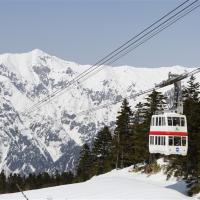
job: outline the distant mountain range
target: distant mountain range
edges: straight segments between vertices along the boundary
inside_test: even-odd
[[[192,68],[185,68],[180,66],[153,68],[140,68],[128,66],[113,67],[104,65],[104,69],[89,78],[83,82],[78,82],[52,101],[47,101],[34,112],[29,113],[25,116],[24,111],[29,108],[43,98],[52,94],[55,90],[64,88],[67,82],[74,78],[82,72],[92,66],[89,65],[81,65],[73,62],[69,62],[50,55],[40,50],[36,49],[30,52],[21,54],[4,54],[0,55],[0,169],[4,169],[8,172],[14,172],[27,174],[31,172],[52,171],[56,169],[60,171],[69,170],[74,170],[82,143],[91,142],[98,131],[105,125],[114,127],[116,117],[120,107],[120,103],[103,109],[92,112],[88,112],[81,115],[77,115],[79,112],[108,103],[121,100],[127,96],[133,96],[135,92],[153,87],[155,83],[158,83],[167,78],[169,72],[178,73],[182,73],[186,70],[192,70]],[[130,105],[134,106],[139,101],[145,97],[140,97],[138,100],[130,99]],[[166,91],[169,87],[161,90]]]

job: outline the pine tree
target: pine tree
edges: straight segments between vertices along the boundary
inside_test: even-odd
[[[89,146],[86,144],[84,144],[80,153],[79,163],[78,164],[76,173],[76,177],[77,181],[85,181],[92,177],[93,175],[93,174],[91,170],[93,166],[93,162],[91,152]]]
[[[148,96],[146,99],[146,103],[144,103],[144,111],[145,119],[144,121],[148,124],[147,126],[149,127],[151,119],[151,116],[155,114],[156,112],[163,111],[165,109],[166,105],[166,97],[163,96],[161,92],[157,92],[156,90],[152,90],[154,91],[150,94]]]
[[[18,175],[14,173],[13,175],[12,173],[8,176],[7,181],[8,186],[7,184],[8,193],[9,191],[10,193],[13,192],[17,192],[18,191],[18,187],[17,189],[16,184],[18,179]]]
[[[94,168],[95,174],[101,174],[109,171],[112,169],[113,169],[113,147],[113,142],[111,132],[110,132],[108,127],[106,126],[101,130],[99,131],[94,141],[92,152],[92,154],[94,162]]]
[[[118,116],[117,117],[115,133],[116,149],[116,168],[122,168],[131,165],[132,163],[129,155],[131,150],[129,149],[133,146],[132,145],[130,140],[132,132],[131,130],[132,118],[132,112],[128,102],[125,98],[124,100],[121,107],[121,111],[120,111]]]
[[[7,185],[6,181],[6,177],[3,169],[2,172],[0,174],[0,192],[1,194],[6,192],[6,183]]]
[[[133,123],[136,124],[140,124],[144,122],[144,104],[140,102],[135,106],[135,109],[137,110],[134,111],[133,116]]]
[[[62,184],[69,184],[73,183],[74,178],[74,174],[70,171],[68,172],[64,172],[61,174],[61,178]]]
[[[200,84],[197,82],[195,82],[195,77],[193,76],[191,76],[189,81],[187,82],[188,86],[183,90],[183,95],[186,101],[192,100],[194,102],[199,102],[199,94],[200,94],[199,90]]]
[[[147,148],[148,142],[148,136],[146,131],[146,127],[144,124],[145,117],[144,110],[144,103],[143,105],[140,101],[135,107],[136,110],[135,110],[133,118],[134,118],[134,121],[132,129],[133,135],[132,133],[132,138],[133,144],[132,151],[130,155],[132,158],[132,162],[133,160],[134,167],[139,163],[143,163],[147,160],[148,154],[148,146]]]
[[[55,184],[53,185],[59,185],[63,184],[61,180],[61,175],[58,171],[57,169],[54,174]]]
[[[142,104],[142,103],[137,104],[136,116],[134,116],[133,134],[134,148],[133,155],[134,153],[134,164],[138,163],[139,162],[148,162],[146,163],[152,162],[155,160],[155,156],[153,154],[149,154],[148,151],[148,138],[149,140],[148,134],[150,126],[151,117],[157,112],[162,111],[165,109],[166,103],[166,99],[161,93],[154,90],[153,91],[150,95],[149,93],[148,97],[144,100],[146,100],[146,102]]]
[[[50,187],[52,183],[51,181],[52,181],[51,177],[47,172],[43,172],[42,175],[42,187],[41,185],[42,189],[44,187]]]
[[[34,175],[33,178],[33,182],[35,179],[35,184],[36,185],[32,186],[38,189],[41,188],[43,184],[43,180],[42,173],[37,174],[39,175]]]
[[[186,176],[190,176],[191,175],[197,178],[200,174],[199,175],[200,169],[200,136],[199,138],[200,130],[200,114],[199,116],[200,111],[199,92],[200,87],[199,83],[195,83],[195,77],[191,76],[190,80],[188,81],[188,85],[183,92],[184,98],[184,114],[186,115],[189,135],[188,138],[188,153],[186,158],[184,158],[188,160],[186,161],[183,158],[183,162],[187,163],[187,169]]]

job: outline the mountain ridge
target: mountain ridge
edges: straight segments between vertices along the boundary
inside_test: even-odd
[[[190,71],[194,68],[187,68],[179,66],[155,68],[139,68],[128,66],[115,67],[107,66],[103,66],[103,70],[83,82],[77,82],[58,97],[51,101],[48,101],[37,110],[26,115],[23,112],[42,99],[57,90],[65,87],[67,82],[73,79],[79,74],[90,67],[92,65],[81,65],[74,62],[69,62],[50,55],[37,49],[30,52],[22,54],[6,54],[0,55],[0,142],[1,146],[0,151],[0,169],[6,169],[7,171],[27,174],[31,172],[52,171],[57,170],[62,171],[69,170],[73,170],[76,164],[81,146],[85,142],[90,143],[93,139],[98,131],[105,125],[113,128],[114,126],[117,113],[120,108],[120,103],[94,112],[89,112],[84,115],[76,116],[76,114],[94,107],[103,105],[107,103],[114,103],[128,96],[133,96],[130,99],[130,105],[133,106],[139,101],[143,99],[143,97],[138,98],[137,101],[133,101],[133,97],[136,92],[153,87],[155,83],[161,82],[166,79],[169,71],[176,73],[182,73],[186,70]],[[170,87],[160,90],[164,92]]]

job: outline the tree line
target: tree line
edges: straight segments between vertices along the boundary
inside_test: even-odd
[[[122,103],[120,110],[116,118],[116,124],[114,130],[112,131],[106,126],[99,131],[91,144],[84,144],[80,153],[80,156],[74,173],[68,172],[49,174],[46,172],[36,175],[32,174],[26,177],[15,174],[10,174],[7,178],[2,170],[0,176],[0,193],[10,192],[14,192],[18,191],[16,184],[17,182],[23,190],[34,189],[51,186],[81,182],[90,179],[92,176],[102,174],[108,172],[113,169],[120,169],[132,165],[136,168],[138,164],[142,163],[146,172],[152,172],[151,164],[156,162],[156,160],[164,155],[156,154],[150,154],[148,150],[148,134],[150,126],[151,116],[157,112],[162,111],[166,109],[166,97],[160,92],[154,90],[154,91],[145,98],[143,102],[139,102],[133,110],[129,105],[129,103],[126,98]],[[168,177],[175,176],[184,178],[188,184],[188,194],[191,195],[200,191],[200,114],[199,82],[198,84],[193,76],[192,76],[183,91],[184,103],[184,114],[186,115],[189,135],[189,146],[187,156],[172,155],[164,158],[168,161],[168,166],[166,170]]]
[[[71,172],[66,172],[60,173],[56,172],[52,174],[45,172],[37,174],[30,174],[27,176],[23,176],[19,174],[13,173],[15,174],[12,173],[7,176],[5,174],[4,169],[0,174],[0,192],[1,194],[6,193],[19,192],[19,190],[18,185],[22,191],[26,190],[37,189],[48,187],[56,186],[65,184],[69,184],[73,183],[74,179],[74,174]]]

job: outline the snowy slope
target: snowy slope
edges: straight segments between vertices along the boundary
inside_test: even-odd
[[[126,168],[122,170],[114,170],[106,174],[94,177],[90,180],[86,182],[82,183],[66,185],[36,190],[28,191],[24,192],[27,197],[32,200],[59,200],[82,199],[100,199],[104,200],[109,199],[150,199],[154,200],[157,199],[174,200],[178,199],[182,200],[191,199],[195,199],[185,195],[186,188],[184,183],[180,181],[177,181],[174,179],[166,181],[166,176],[160,172],[159,174],[148,176],[144,174],[138,173],[129,172],[130,168]],[[0,200],[9,200],[14,199],[23,200],[24,197],[19,193],[10,194],[0,195]]]
[[[182,73],[186,70],[190,71],[192,68],[187,69],[180,66],[153,68],[140,68],[128,66],[114,67],[106,66],[98,73],[83,82],[79,82],[58,97],[42,106],[34,112],[24,115],[25,110],[56,90],[64,88],[66,83],[74,78],[82,72],[90,67],[89,65],[80,65],[76,63],[66,61],[50,55],[40,50],[36,49],[30,52],[21,54],[6,54],[0,55],[0,158],[0,169],[4,169],[8,171],[23,173],[46,171],[52,171],[56,169],[61,171],[73,169],[76,163],[80,149],[80,147],[83,143],[91,141],[99,129],[106,125],[113,127],[116,116],[120,107],[120,103],[94,112],[88,112],[81,115],[76,114],[91,108],[120,100],[127,96],[132,96],[136,92],[153,87],[155,83],[158,83],[167,78],[169,72],[178,73]],[[133,106],[144,97],[141,97],[136,100],[130,99],[130,104]],[[169,87],[161,90],[166,91]]]

